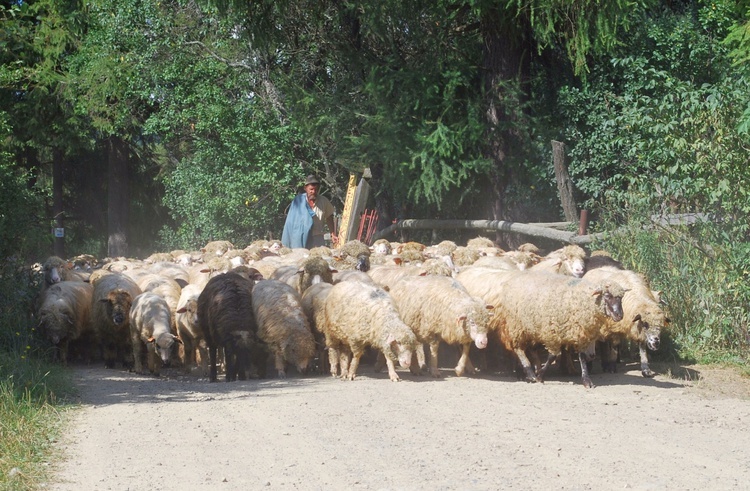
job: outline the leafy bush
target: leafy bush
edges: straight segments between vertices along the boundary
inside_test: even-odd
[[[607,220],[616,224],[626,223],[617,233],[609,235],[600,246],[609,251],[629,268],[644,274],[651,282],[652,289],[661,291],[671,323],[668,335],[666,350],[686,359],[695,359],[701,362],[723,361],[734,362],[747,362],[750,333],[748,326],[750,319],[750,244],[731,239],[728,232],[732,227],[722,223],[699,221],[691,225],[656,225],[647,213],[638,213],[631,209],[628,216],[609,216]]]

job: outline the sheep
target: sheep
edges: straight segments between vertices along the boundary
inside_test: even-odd
[[[579,246],[575,245],[569,245],[548,254],[529,269],[540,272],[546,271],[579,278],[583,277],[585,270],[585,265],[586,251]]]
[[[409,368],[412,355],[418,344],[415,334],[400,318],[392,298],[385,290],[360,282],[353,281],[334,284],[324,302],[324,329],[327,346],[338,350],[342,357],[341,363],[342,379],[354,380],[356,375],[361,356],[368,345],[378,349],[385,355],[390,381],[400,381],[399,377],[395,370],[394,359],[398,359],[402,367]]]
[[[487,311],[494,307],[485,304],[481,299],[471,296],[465,288],[453,278],[442,276],[417,276],[401,279],[390,291],[402,320],[412,329],[420,342],[429,344],[431,356],[430,361],[430,372],[433,377],[441,377],[438,367],[438,349],[441,341],[450,344],[460,344],[462,348],[461,356],[455,369],[456,376],[461,376],[467,373],[473,375],[473,367],[467,367],[468,356],[472,340],[478,349],[483,349],[487,346],[489,317]]]
[[[316,350],[318,362],[318,372],[323,373],[328,369],[334,377],[338,375],[339,355],[335,349],[331,348],[328,349],[328,362],[326,367],[325,351],[326,351],[325,333],[323,330],[325,326],[323,315],[325,300],[333,285],[329,283],[321,282],[310,286],[302,295],[300,301],[303,312],[307,318],[316,343]],[[366,274],[356,271],[349,271],[345,273],[355,273],[370,278]]]
[[[94,286],[91,316],[92,327],[95,338],[101,349],[106,368],[113,368],[117,361],[121,361],[125,368],[130,364],[126,361],[126,355],[133,351],[130,345],[129,314],[133,300],[143,292],[136,283],[128,277],[121,274],[113,273],[100,278]]]
[[[480,258],[481,254],[477,249],[458,246],[454,251],[452,255],[453,261],[456,266],[468,266],[476,262]]]
[[[392,251],[390,242],[386,239],[377,239],[373,244],[371,248],[372,250],[372,254],[381,256],[390,255]]]
[[[544,374],[549,366],[560,354],[563,346],[570,346],[579,352],[583,385],[588,388],[593,387],[589,376],[584,353],[599,338],[601,326],[609,318],[618,321],[622,319],[622,298],[625,292],[621,285],[609,281],[599,284],[558,274],[529,271],[506,271],[477,268],[473,270],[462,271],[457,277],[472,295],[478,296],[495,307],[489,326],[497,330],[501,342],[509,350],[515,353],[523,368],[527,382],[542,382]],[[543,345],[549,353],[548,358],[536,375],[524,351],[539,344]]]
[[[177,282],[181,289],[190,282],[190,275],[187,269],[183,265],[170,262],[158,262],[151,265],[147,270],[150,273],[157,274],[163,277],[170,278]]]
[[[613,258],[607,251],[592,251],[590,255],[585,260],[585,266],[587,271],[605,266],[612,267],[620,270],[625,269],[622,263]]]
[[[138,374],[143,374],[143,350],[145,345],[147,356],[147,364],[150,372],[158,377],[160,373],[162,364],[169,365],[173,348],[176,343],[181,343],[180,339],[171,332],[172,326],[172,313],[165,299],[153,292],[144,292],[137,296],[133,302],[129,313],[130,323],[130,331],[134,362],[134,371]]]
[[[203,287],[198,285],[189,284],[182,289],[175,314],[177,333],[183,344],[183,370],[188,374],[195,364],[196,349],[200,354],[200,360],[201,372],[203,376],[208,376],[208,352],[203,332],[199,325],[197,312],[198,300]]]
[[[88,333],[90,329],[90,315],[94,287],[90,284],[84,282],[62,281],[47,288],[41,300],[41,304],[38,313],[40,331],[56,346],[56,351],[62,364],[67,365],[70,343],[77,340]]]
[[[380,266],[370,269],[367,273],[373,280],[378,285],[382,288],[389,289],[399,280],[407,276],[420,276],[431,275],[452,276],[453,270],[441,260],[432,260],[420,265],[388,266]]]
[[[601,340],[610,341],[616,346],[624,339],[636,342],[639,347],[641,374],[649,379],[657,374],[649,368],[648,361],[647,348],[653,351],[659,349],[661,329],[666,328],[671,321],[665,314],[644,276],[630,270],[619,269],[615,266],[602,266],[589,271],[584,275],[584,279],[594,282],[613,281],[628,289],[622,299],[624,318],[617,322],[611,320],[604,325],[601,330]],[[616,362],[608,357],[603,357],[602,364],[604,371],[616,372]]]
[[[62,281],[75,281],[82,282],[88,280],[90,273],[83,271],[73,271],[73,263],[64,260],[57,256],[49,256],[42,265],[43,279],[38,299],[42,297],[47,288]]]
[[[234,249],[234,245],[230,242],[225,240],[209,241],[201,250],[204,260],[208,261],[207,260],[212,257],[220,257],[230,250]]]
[[[252,297],[253,281],[238,273],[231,271],[211,278],[207,283],[198,297],[198,326],[203,332],[209,352],[209,382],[217,382],[217,351],[219,347],[224,348],[227,382],[245,379],[245,371],[249,365],[251,357],[263,357],[263,344],[257,335],[258,330],[253,312]],[[261,363],[256,360],[260,366],[265,366],[265,360]]]
[[[370,275],[368,273],[356,270],[348,270],[346,271],[338,271],[333,274],[333,284],[339,283],[345,281],[362,281],[370,284],[374,286],[377,286]]]
[[[308,319],[303,310],[299,293],[289,285],[278,280],[268,279],[256,283],[253,288],[253,310],[258,328],[258,336],[268,347],[274,358],[274,365],[279,378],[285,378],[286,374],[285,367],[286,363],[294,364],[299,373],[304,373],[315,354],[315,342]]]
[[[288,265],[280,267],[273,272],[271,279],[279,280],[288,284],[294,288],[300,295],[313,284],[320,282],[333,283],[333,274],[338,271],[331,268],[328,262],[321,257],[316,256],[305,259],[301,266]]]

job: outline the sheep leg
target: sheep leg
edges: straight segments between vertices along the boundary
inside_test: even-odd
[[[236,356],[233,348],[229,342],[224,348],[225,377],[226,382],[231,382],[236,380]]]
[[[148,366],[150,373],[158,377],[160,374],[161,361],[160,357],[156,354],[156,348],[153,343],[149,343],[146,348],[147,354]]]
[[[587,355],[583,352],[579,352],[579,359],[582,375],[582,381],[583,385],[587,388],[593,388],[594,386],[589,376],[589,372],[587,362]]]
[[[340,377],[343,380],[347,380],[350,367],[351,356],[352,356],[350,351],[346,349],[342,349],[340,352],[340,368],[341,372]]]
[[[419,365],[419,357],[417,352],[420,348],[419,349],[419,345],[416,350],[412,354],[411,363],[409,369],[411,374],[418,376],[422,376],[422,371]],[[383,354],[379,353],[379,357]]]
[[[143,347],[143,343],[140,339],[140,335],[134,330],[131,334],[132,347],[134,359],[134,370],[136,374],[143,374],[142,351]]]
[[[286,378],[285,369],[285,365],[283,355],[279,350],[275,350],[274,357],[275,368],[277,371],[278,378]]]
[[[331,376],[336,377],[338,374],[340,359],[340,354],[338,349],[329,346],[328,351],[329,368]]]
[[[66,337],[60,341],[58,345],[59,357],[60,361],[63,366],[67,366],[67,360],[69,349],[69,339]]]
[[[357,349],[352,348],[352,358],[345,378],[349,380],[354,380],[356,376],[357,371],[361,356],[363,355],[363,350]]]
[[[657,373],[653,371],[649,368],[646,344],[642,342],[639,343],[640,362],[641,370],[643,377],[650,378],[654,377]]]
[[[190,373],[191,369],[195,363],[195,347],[191,338],[183,333],[181,337],[183,344],[183,354],[182,358],[183,364],[183,372],[187,374]]]
[[[386,356],[385,355],[385,359],[388,369],[389,376],[391,381],[397,382],[400,381],[400,378],[396,372],[395,367],[395,365],[393,361],[390,357]]]
[[[378,351],[373,369],[374,373],[379,373],[386,364],[385,361],[386,361],[386,357],[384,356],[382,352]]]
[[[439,369],[438,364],[438,358],[439,340],[437,341],[434,340],[429,343],[430,351],[430,373],[432,377],[439,378],[442,376]]]
[[[537,381],[543,382],[544,376],[547,370],[552,363],[559,357],[561,353],[553,353],[551,350],[548,354],[547,360],[541,366],[536,373],[537,377]]]
[[[457,365],[455,368],[455,372],[457,376],[470,375],[474,375],[473,368],[469,360],[469,352],[471,347],[471,343],[466,343],[462,345],[462,351]]]
[[[520,362],[522,366],[525,373],[525,378],[526,382],[541,382],[542,380],[535,375],[530,362],[526,354],[524,349],[520,348],[516,348],[514,351]]]
[[[426,367],[425,353],[424,349],[424,345],[423,343],[419,343],[415,351],[416,351],[418,367],[420,371],[425,369]]]
[[[209,363],[210,369],[209,382],[217,382],[217,367],[216,363],[217,353],[217,349],[215,346],[211,346],[208,348],[209,352]]]

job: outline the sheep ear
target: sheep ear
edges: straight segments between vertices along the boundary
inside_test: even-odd
[[[389,335],[386,342],[389,345],[397,341],[394,335],[393,334],[389,334]]]
[[[177,313],[183,313],[187,312],[187,308],[185,306],[180,308],[175,311]]]
[[[183,344],[183,342],[179,336],[173,336],[175,342],[180,343],[178,344]]]
[[[147,339],[149,340],[146,340],[150,343],[154,343],[156,340],[153,336]]]
[[[404,261],[400,258],[397,257],[393,259],[395,264],[400,266],[403,262]]]
[[[640,314],[638,314],[633,318],[632,322],[635,322],[643,320]]]
[[[465,315],[461,315],[457,317],[456,322],[459,327],[461,327],[461,325],[467,318],[467,316]]]
[[[338,273],[338,270],[329,267],[329,271],[332,273]]]
[[[487,305],[485,306],[486,310],[494,310],[494,305]]]
[[[598,296],[602,295],[603,291],[603,290],[600,286],[593,291],[592,296]]]

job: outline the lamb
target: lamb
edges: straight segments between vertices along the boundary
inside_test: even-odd
[[[274,358],[274,365],[279,378],[286,378],[285,364],[289,363],[295,365],[299,373],[304,373],[315,354],[315,342],[307,317],[303,311],[299,294],[296,290],[287,284],[277,280],[270,279],[261,281],[255,284],[252,291],[253,299],[252,305],[258,328],[258,336],[268,347]]]
[[[208,376],[208,352],[203,332],[198,323],[198,317],[197,310],[199,297],[203,287],[198,285],[189,284],[182,289],[176,311],[176,320],[177,334],[183,342],[183,349],[184,353],[183,362],[183,370],[188,374],[196,362],[196,349],[200,353],[201,371],[203,376]]]
[[[487,346],[489,317],[487,310],[492,310],[493,306],[486,306],[481,299],[471,296],[461,284],[453,278],[442,276],[417,276],[403,279],[392,288],[390,293],[394,299],[402,320],[413,330],[420,342],[429,344],[431,356],[430,361],[430,372],[433,377],[441,377],[438,367],[438,349],[441,341],[450,344],[460,344],[462,348],[461,356],[455,369],[456,375],[461,376],[467,373],[473,375],[474,371],[470,363],[467,370],[467,364],[470,347],[473,340],[477,348],[483,349]]]
[[[143,350],[145,345],[147,356],[147,363],[150,373],[159,377],[162,363],[168,367],[175,343],[181,343],[180,339],[171,332],[172,326],[172,313],[165,299],[153,292],[143,292],[134,299],[129,313],[130,323],[130,331],[134,362],[134,371],[138,374],[143,374]]]
[[[94,288],[91,284],[83,282],[63,281],[48,287],[41,300],[41,306],[38,313],[40,331],[56,346],[56,351],[62,364],[67,365],[70,343],[77,340],[88,333],[90,329],[90,316],[93,292]]]
[[[569,245],[550,253],[529,269],[536,271],[546,271],[579,278],[583,277],[585,270],[586,251],[579,246],[575,245]]]
[[[408,368],[411,362],[412,354],[418,345],[415,334],[400,318],[392,297],[384,290],[362,282],[353,281],[339,283],[333,286],[325,301],[324,308],[324,328],[327,346],[338,350],[342,355],[342,379],[355,380],[360,359],[368,345],[379,349],[386,358],[390,380],[399,381],[399,377],[395,370],[394,362],[397,358],[402,367]],[[351,364],[348,363],[351,354]]]
[[[252,357],[263,358],[263,342],[257,337],[258,330],[253,311],[252,292],[254,281],[240,274],[231,271],[211,278],[207,283],[198,297],[198,326],[204,334],[209,353],[209,380],[215,383],[217,379],[217,348],[223,348],[225,353],[226,375],[226,382],[245,379],[245,371],[248,367]],[[265,361],[254,360],[261,366],[265,366]]]
[[[544,374],[549,366],[560,354],[563,346],[570,346],[579,352],[583,385],[588,388],[594,387],[589,377],[584,352],[599,338],[601,325],[609,318],[618,321],[622,319],[622,298],[625,292],[621,285],[609,281],[598,284],[557,274],[529,271],[506,271],[476,268],[480,271],[462,271],[457,277],[472,295],[480,296],[484,301],[495,306],[489,326],[497,330],[502,344],[517,355],[529,382],[542,382]],[[544,345],[550,356],[536,375],[524,351],[539,344]]]
[[[134,281],[121,274],[114,273],[101,277],[94,286],[91,319],[94,336],[101,349],[106,368],[113,368],[116,362],[121,361],[124,367],[129,367],[125,357],[133,351],[130,344],[129,315],[133,300],[143,292]]]
[[[639,348],[641,372],[643,376],[649,378],[657,375],[649,368],[647,348],[654,351],[659,348],[661,330],[667,327],[670,321],[661,307],[659,301],[654,295],[644,276],[630,270],[622,270],[615,266],[602,266],[589,271],[584,275],[584,279],[594,282],[613,281],[628,289],[622,299],[624,318],[616,322],[611,320],[602,326],[601,333],[601,340],[617,345],[624,339],[630,340],[638,344]],[[603,357],[602,364],[604,371],[616,372],[616,362],[608,357]]]

